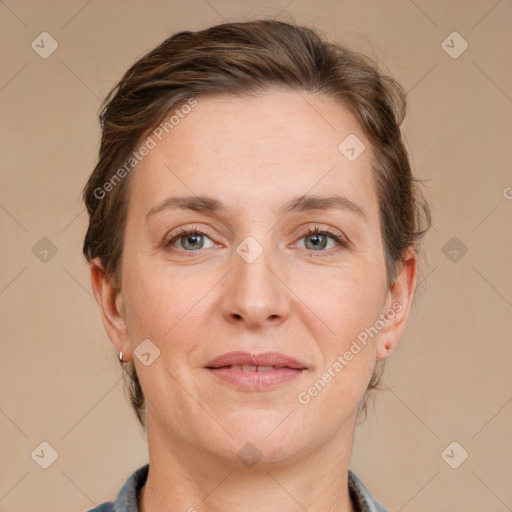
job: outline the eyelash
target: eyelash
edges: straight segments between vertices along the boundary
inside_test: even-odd
[[[338,244],[337,248],[321,251],[311,251],[311,257],[318,257],[329,256],[333,251],[336,252],[343,249],[348,249],[349,245],[348,241],[327,228],[322,229],[319,225],[315,224],[314,228],[309,225],[306,230],[302,235],[300,239],[317,234],[325,235],[333,240]]]
[[[339,246],[338,248],[318,251],[311,250],[311,257],[321,257],[331,255],[332,251],[336,252],[342,249],[345,249],[349,247],[349,243],[343,238],[339,236],[329,229],[322,229],[319,225],[315,224],[314,228],[309,225],[302,235],[300,239],[310,236],[318,234],[327,236],[336,242]],[[193,234],[197,234],[211,238],[209,234],[196,226],[188,228],[180,228],[178,232],[170,235],[164,239],[163,246],[164,248],[169,250],[174,242],[185,236]],[[180,252],[190,253],[190,256],[199,251],[182,251]]]

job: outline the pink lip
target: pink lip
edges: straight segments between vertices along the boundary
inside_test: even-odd
[[[306,366],[295,359],[276,352],[268,352],[260,354],[252,354],[245,352],[231,352],[216,358],[205,365],[207,369],[217,377],[243,390],[254,391],[265,390],[294,379],[301,375],[307,368]],[[266,371],[246,371],[229,367],[233,365],[275,366],[274,369]]]
[[[208,368],[218,369],[226,366],[237,365],[275,366],[280,368],[285,367],[295,369],[305,369],[308,367],[297,360],[282,354],[275,352],[267,352],[259,354],[251,354],[247,352],[239,351],[224,354],[207,363],[205,366]]]

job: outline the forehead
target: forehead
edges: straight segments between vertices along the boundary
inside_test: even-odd
[[[188,162],[198,162],[204,152],[208,151],[211,156],[225,158],[229,156],[236,156],[238,162],[250,167],[255,157],[261,163],[275,164],[293,160],[311,161],[319,156],[323,158],[341,156],[338,149],[339,138],[351,134],[356,134],[361,138],[365,138],[355,118],[345,107],[331,99],[315,95],[288,91],[274,91],[254,97],[244,98],[225,96],[199,98],[197,107],[174,129],[174,141],[169,141],[171,145],[178,146],[182,149],[181,156],[186,156]]]
[[[269,201],[284,202],[287,198],[309,193],[318,195],[336,193],[347,195],[355,202],[366,204],[370,215],[376,212],[376,199],[370,167],[371,156],[368,142],[356,119],[347,108],[332,99],[306,93],[276,91],[250,98],[218,96],[197,99],[197,106],[159,137],[151,135],[156,144],[137,166],[132,186],[137,192],[130,199],[147,210],[168,196],[205,195],[215,197],[239,210],[248,207],[269,207]],[[339,147],[344,140],[359,141],[364,150],[354,161],[349,160]]]

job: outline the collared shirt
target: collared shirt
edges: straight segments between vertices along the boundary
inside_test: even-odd
[[[126,481],[114,502],[105,502],[87,512],[139,512],[138,503],[139,492],[145,483],[148,475],[149,467],[149,463],[134,472]],[[357,512],[388,512],[372,495],[360,479],[349,469],[348,472],[348,483],[350,496]]]

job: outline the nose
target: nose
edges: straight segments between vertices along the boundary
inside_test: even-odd
[[[286,284],[286,279],[279,265],[279,259],[271,254],[271,250],[255,247],[254,241],[249,250],[244,253],[242,243],[239,251],[234,251],[232,256],[233,270],[227,274],[222,303],[222,311],[225,319],[231,323],[243,323],[249,328],[267,327],[271,325],[279,325],[287,319],[290,313],[290,291]],[[259,251],[263,251],[254,260],[253,258]]]

